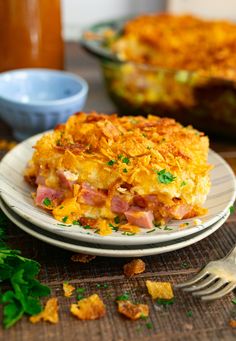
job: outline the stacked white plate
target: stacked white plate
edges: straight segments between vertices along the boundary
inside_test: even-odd
[[[64,225],[53,218],[50,214],[35,206],[31,194],[33,190],[24,180],[23,173],[27,163],[31,158],[33,151],[32,147],[41,136],[41,133],[25,141],[18,145],[4,157],[0,165],[0,180],[1,200],[0,205],[5,214],[20,228],[26,232],[39,239],[56,246],[76,252],[84,253],[102,256],[123,257],[130,257],[151,255],[168,252],[182,248],[192,244],[208,236],[217,230],[225,221],[229,214],[230,208],[234,203],[236,195],[236,183],[234,173],[225,161],[212,150],[209,154],[209,162],[214,165],[211,175],[212,186],[205,205],[208,210],[207,215],[197,218],[187,219],[180,221],[173,221],[165,228],[156,228],[152,230],[142,229],[141,233],[134,235],[125,235],[120,232],[114,232],[108,236],[101,236],[97,234],[92,230],[88,230],[76,225]]]

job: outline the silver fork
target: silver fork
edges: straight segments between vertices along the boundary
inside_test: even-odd
[[[205,266],[199,273],[190,280],[183,283],[175,286],[177,288],[184,288],[183,290],[188,292],[192,292],[194,296],[198,296],[205,301],[218,299],[224,296],[233,290],[236,286],[236,245],[225,257],[221,259],[216,261],[212,261]]]

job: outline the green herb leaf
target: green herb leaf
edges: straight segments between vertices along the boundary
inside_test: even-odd
[[[233,298],[231,302],[234,304],[236,304],[236,296],[234,299]]]
[[[130,161],[129,158],[125,157],[122,159],[122,162],[128,165]]]
[[[156,300],[156,302],[158,305],[162,305],[162,306],[166,307],[173,304],[174,302],[174,298],[173,298],[169,300],[159,298],[159,299]]]
[[[119,153],[118,158],[120,161],[123,157],[123,155],[121,154],[120,155]]]
[[[126,232],[126,231],[122,233],[122,235],[131,236],[135,235],[137,233]]]
[[[164,184],[168,184],[172,182],[177,178],[171,174],[164,169],[162,170],[158,172],[158,171],[156,172],[158,176],[158,180],[159,182]]]
[[[233,214],[235,210],[235,208],[236,207],[232,206],[229,208],[230,214]]]
[[[120,219],[119,216],[116,216],[114,219],[115,224],[119,224],[120,223]]]
[[[146,324],[147,329],[152,329],[153,327],[152,323],[149,322],[147,323]]]
[[[81,293],[80,294],[85,292],[85,288],[81,287],[82,288],[77,288],[76,291],[77,293]]]
[[[180,185],[180,187],[186,186],[187,184],[187,182],[186,181],[182,181]]]
[[[153,229],[146,232],[147,233],[151,233],[157,230]]]
[[[86,225],[82,227],[85,229],[89,229],[93,228],[89,225]]]
[[[116,297],[116,301],[122,301],[129,300],[130,296],[129,293],[125,292],[127,293],[125,293],[121,295]]]
[[[68,216],[64,216],[62,219],[62,222],[66,223],[67,219],[68,221]]]
[[[84,298],[84,295],[80,294],[78,296],[77,294],[77,299],[78,301]]]
[[[113,231],[117,232],[119,228],[119,227],[114,225],[110,223],[109,224],[109,225],[112,229]]]
[[[186,316],[188,317],[192,317],[193,315],[192,311],[190,310],[186,312]]]
[[[125,167],[123,170],[124,173],[128,173],[128,171]]]
[[[46,197],[43,201],[43,204],[48,207],[49,205],[50,207],[52,203],[50,199]]]
[[[107,165],[112,166],[114,165],[116,161],[115,160],[111,160],[107,162]]]

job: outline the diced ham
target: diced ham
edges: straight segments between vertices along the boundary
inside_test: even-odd
[[[91,186],[87,183],[83,183],[82,186],[82,188],[80,192],[80,201],[85,204],[93,206],[100,207],[104,205],[106,201],[106,197],[105,192],[104,194],[102,190],[99,190]]]
[[[37,185],[45,185],[45,177],[39,174],[36,178],[36,181],[35,181]]]
[[[40,206],[45,207],[43,204],[44,199],[48,198],[50,201],[54,202],[59,200],[62,199],[63,195],[63,192],[41,185],[39,185],[36,192],[36,196],[35,201],[36,205]]]
[[[72,189],[73,185],[75,184],[78,177],[77,175],[69,171],[59,170],[58,169],[57,174],[59,179],[62,185],[62,187]]]
[[[114,196],[111,201],[111,211],[115,213],[123,213],[129,210],[129,204],[123,199],[119,196]]]
[[[147,211],[141,210],[138,208],[136,208],[134,207],[124,213],[127,219],[130,224],[145,228],[152,228],[154,219],[153,212],[151,211]]]
[[[169,211],[172,216],[172,218],[179,220],[184,218],[192,209],[193,208],[189,205],[185,204],[181,204],[170,208]]]

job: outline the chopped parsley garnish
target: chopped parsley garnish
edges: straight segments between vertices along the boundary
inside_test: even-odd
[[[49,206],[51,206],[52,202],[51,201],[47,196],[43,201],[43,204],[48,207]]]
[[[189,268],[189,263],[187,262],[182,262],[181,264],[181,268],[185,269]]]
[[[146,232],[147,233],[151,233],[155,231],[155,229],[153,229]]]
[[[121,154],[120,155],[119,153],[118,158],[120,161],[123,157],[123,155]]]
[[[86,229],[90,229],[93,228],[89,225],[84,225],[83,228]]]
[[[172,229],[173,228],[169,228],[167,225],[164,227],[164,231],[165,230],[171,231]]]
[[[173,298],[169,300],[159,298],[159,299],[156,300],[156,303],[159,305],[161,305],[165,307],[173,304],[174,302],[174,298]]]
[[[147,329],[152,329],[153,326],[152,323],[149,322],[147,323],[146,324]]]
[[[123,170],[124,173],[128,173],[128,171],[125,167]]]
[[[233,298],[231,302],[234,304],[236,304],[236,296],[234,299]]]
[[[10,249],[4,240],[6,237],[5,229],[7,221],[0,211],[0,221],[1,225],[0,232],[0,265],[1,263],[0,273],[2,288],[0,304],[3,304],[3,324],[4,328],[9,328],[17,322],[24,314],[33,315],[40,313],[42,310],[42,306],[40,300],[41,297],[50,295],[50,291],[49,287],[43,285],[36,279],[40,269],[40,264],[34,260],[23,257],[20,251]]]
[[[60,206],[59,209],[63,209],[64,207],[65,206]]]
[[[68,221],[68,216],[64,216],[62,219],[62,222],[66,223],[67,219]]]
[[[115,224],[119,224],[120,223],[120,219],[119,216],[116,216],[114,219]]]
[[[151,147],[149,146],[145,147],[149,150],[151,150]]]
[[[230,214],[233,214],[235,210],[235,208],[236,207],[232,206],[229,208]]]
[[[71,223],[74,225],[80,225],[80,222],[75,220]]]
[[[141,319],[146,320],[147,320],[148,316],[147,316],[142,313],[140,317]]]
[[[130,297],[129,293],[125,293],[121,295],[116,297],[116,301],[123,301],[131,299],[130,298]]]
[[[112,166],[114,165],[116,161],[114,160],[109,160],[107,163],[107,165]]]
[[[190,310],[186,312],[186,316],[188,317],[192,317],[193,315],[192,311]]]
[[[85,288],[81,287],[82,288],[77,288],[76,291],[77,293],[82,294],[85,292]]]
[[[102,284],[96,284],[97,289],[98,288],[102,288],[106,289],[110,286],[106,283]]]
[[[155,222],[153,222],[154,226],[157,228],[161,229],[161,223]]]
[[[126,157],[125,156],[122,160],[122,162],[128,165],[130,161],[130,159]]]
[[[143,137],[147,137],[147,134],[143,133],[142,134]]]
[[[77,294],[77,299],[78,301],[84,298],[84,295],[80,294],[78,296]]]
[[[158,179],[159,182],[164,184],[168,184],[172,182],[176,179],[176,177],[172,175],[172,174],[168,172],[164,169],[162,170],[158,172],[157,171]]]
[[[122,233],[122,235],[131,236],[135,235],[135,233],[127,232],[126,231]]]
[[[186,186],[187,184],[187,182],[186,181],[182,181],[180,187]]]
[[[109,222],[109,227],[111,227],[113,231],[117,232],[119,228],[119,227],[114,225],[110,223]]]

